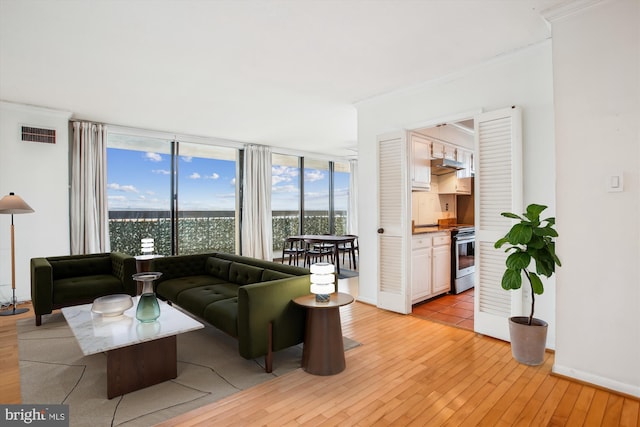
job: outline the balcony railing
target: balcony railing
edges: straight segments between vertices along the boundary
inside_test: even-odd
[[[236,241],[236,213],[232,211],[180,211],[178,219],[178,254],[190,254],[217,251],[231,253],[235,253]],[[111,250],[135,255],[140,254],[141,238],[154,238],[155,254],[171,255],[171,219],[168,211],[109,211],[109,221]],[[287,236],[299,234],[299,217],[297,211],[272,211],[273,257],[279,257],[282,250],[282,243]],[[327,211],[306,211],[304,218],[304,234],[324,234],[329,232],[329,217]],[[336,234],[345,234],[347,229],[347,211],[337,211],[334,220]]]

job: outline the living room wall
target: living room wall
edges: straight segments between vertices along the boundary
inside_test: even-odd
[[[602,3],[552,22],[558,189],[557,224],[562,237],[558,242],[558,251],[562,256],[563,266],[558,270],[557,311],[557,344],[554,368],[555,372],[640,397],[640,280],[637,273],[640,260],[640,90],[640,2],[632,0],[615,0]],[[610,175],[622,174],[624,178],[624,192],[607,192],[607,184]]]
[[[64,255],[69,253],[69,142],[68,121],[71,114],[66,112],[0,101],[0,197],[14,192],[25,200],[36,212],[30,214],[14,215],[16,268],[16,294],[18,301],[30,300],[30,278],[29,263],[31,258],[41,256]],[[11,270],[10,215],[0,215],[0,301],[4,304],[11,300]],[[22,125],[47,128],[56,130],[56,144],[51,144],[21,141],[20,129]]]
[[[376,139],[377,135],[396,130],[413,128],[426,124],[434,124],[460,114],[495,110],[515,105],[522,107],[523,114],[524,174],[524,204],[533,202],[545,204],[551,208],[546,212],[552,215],[555,211],[555,192],[551,42],[547,41],[542,43],[502,57],[452,76],[409,90],[381,96],[358,104],[359,181],[368,183],[365,191],[359,191],[359,229],[360,263],[359,300],[373,304],[377,304],[378,263],[377,240],[377,194]],[[548,280],[547,291],[536,300],[536,316],[549,321],[548,347],[554,348],[555,343],[555,280]]]

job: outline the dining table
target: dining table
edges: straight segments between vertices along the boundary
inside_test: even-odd
[[[340,274],[339,245],[342,244],[353,246],[356,238],[356,236],[335,235],[323,235],[305,234],[303,235],[290,236],[290,238],[303,240],[308,243],[325,243],[333,245],[335,265],[337,274]],[[355,251],[350,251],[351,259],[353,263],[354,269],[357,269]]]

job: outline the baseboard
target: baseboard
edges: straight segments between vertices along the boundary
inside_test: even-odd
[[[556,375],[581,382],[608,390],[626,395],[635,398],[640,398],[640,386],[621,382],[571,368],[555,364],[552,368],[552,373]]]
[[[355,299],[359,302],[374,306],[377,306],[377,301],[365,297],[359,296]]]

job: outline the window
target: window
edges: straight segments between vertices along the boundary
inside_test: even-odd
[[[275,258],[280,256],[284,239],[289,236],[299,234],[347,234],[347,219],[350,191],[350,166],[348,162],[334,162],[273,153],[272,158],[272,199],[273,251]],[[303,174],[300,173],[302,165],[304,165]]]
[[[110,133],[108,138],[107,161],[108,198],[111,250],[135,255],[140,253],[141,238],[154,238],[154,253],[164,255],[201,253],[211,251],[220,251],[234,253],[237,245],[236,170],[238,150],[231,148],[114,133]]]
[[[300,233],[300,158],[295,156],[276,154],[272,154],[272,223],[273,253],[277,254],[281,253],[282,247],[282,243],[287,236],[295,235]]]
[[[171,224],[171,148],[173,143],[169,140],[113,134],[109,134],[107,153],[107,195],[109,215],[109,226],[111,250],[136,255],[140,253],[141,238],[154,238],[155,254],[171,255],[172,251]]]
[[[335,234],[340,235],[344,235],[349,233],[348,226],[348,216],[350,193],[350,166],[348,162],[335,162],[333,175],[334,179],[333,191],[334,195],[334,224]]]
[[[304,157],[304,196],[303,201],[304,205],[303,229],[305,234],[331,234],[330,213],[331,209],[330,194],[330,166],[328,161],[310,159]]]
[[[176,162],[177,175],[176,194],[178,215],[177,230],[177,254],[196,254],[214,250],[229,253],[235,253],[236,243],[236,160],[237,150],[224,147],[217,147],[208,145],[180,142],[178,146],[178,154]]]

